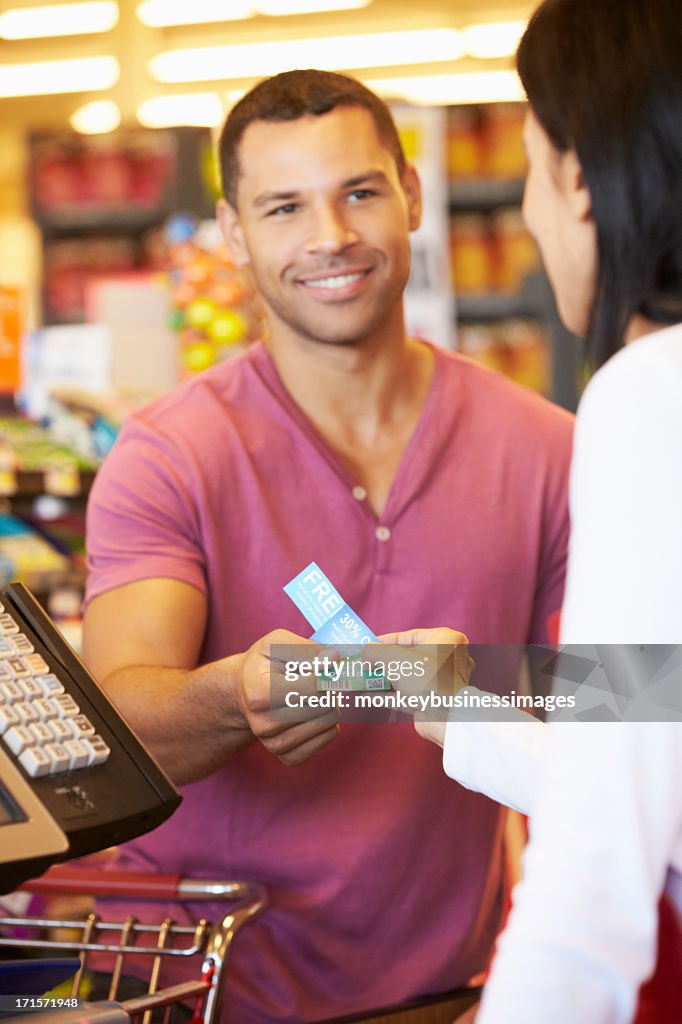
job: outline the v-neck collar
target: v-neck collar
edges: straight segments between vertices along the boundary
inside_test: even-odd
[[[350,492],[361,485],[341,458],[295,401],[284,385],[272,357],[263,343],[258,341],[255,346],[253,361],[256,371],[269,391],[313,447]],[[392,481],[382,514],[378,518],[369,503],[365,503],[366,511],[374,521],[386,524],[394,518],[408,499],[412,464],[419,455],[420,438],[430,427],[434,409],[438,403],[443,381],[443,354],[439,347],[427,341],[419,340],[430,348],[434,356],[434,364],[432,378],[420,416],[402,454],[397,470]]]

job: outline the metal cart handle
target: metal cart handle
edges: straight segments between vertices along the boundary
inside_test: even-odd
[[[97,897],[118,896],[166,899],[181,899],[194,901],[222,899],[229,900],[262,900],[263,891],[259,885],[239,882],[186,878],[178,874],[155,874],[140,872],[103,871],[99,868],[79,866],[58,865],[49,869],[44,875],[23,884],[21,888],[30,892],[52,894],[79,894],[86,893]]]

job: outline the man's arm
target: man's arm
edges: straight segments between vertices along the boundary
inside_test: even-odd
[[[84,660],[143,741],[175,782],[182,785],[206,776],[255,739],[286,764],[295,765],[316,754],[335,736],[338,728],[336,713],[307,708],[305,721],[277,721],[272,714],[270,644],[306,644],[304,640],[284,630],[271,633],[245,651],[197,668],[206,620],[206,598],[197,588],[178,580],[157,578],[132,583],[107,591],[89,602],[84,619]],[[316,687],[314,680],[308,682],[312,693]]]

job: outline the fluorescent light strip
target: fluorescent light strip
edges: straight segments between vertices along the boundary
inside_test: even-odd
[[[260,0],[256,4],[258,13],[270,16],[284,16],[302,14],[319,13],[331,11],[358,9],[369,6],[372,0]]]
[[[145,0],[137,7],[137,15],[140,21],[151,27],[162,27],[248,19],[259,14],[270,16],[286,16],[365,8],[372,0],[232,0],[229,4],[222,0],[160,0]]]
[[[151,98],[141,104],[137,111],[137,118],[144,127],[159,128],[179,126],[216,127],[223,122],[226,106],[217,92],[204,93],[168,95]]]
[[[110,132],[118,128],[121,122],[121,114],[118,105],[110,100],[99,100],[86,104],[74,112],[69,119],[71,126],[78,132],[82,134],[101,134]]]
[[[255,1],[251,0],[229,0],[229,4],[223,0],[146,0],[137,6],[137,17],[144,24],[150,27],[164,27],[212,22],[241,20],[253,17],[257,13]]]
[[[110,88],[118,81],[120,70],[117,60],[111,56],[95,57],[0,66],[0,97],[5,98],[23,96],[57,94],[96,90]]]
[[[0,15],[0,37],[9,40],[13,40],[105,32],[114,27],[118,20],[119,12],[117,3],[110,0],[94,0],[94,2],[80,2],[38,6],[34,7],[9,9]]]
[[[149,69],[153,77],[161,82],[172,83],[259,77],[301,67],[334,70],[424,63],[458,59],[463,53],[461,34],[453,29],[427,29],[410,32],[378,33],[355,36],[341,36],[168,51],[157,56],[149,62]]]
[[[521,37],[527,25],[527,21],[514,21],[472,25],[464,29],[464,44],[467,54],[473,57],[481,59],[491,59],[512,56],[516,51]]]
[[[418,76],[384,79],[363,79],[367,86],[384,97],[403,100],[420,105],[447,105],[521,101],[526,98],[516,71],[496,71],[466,72],[428,76]]]

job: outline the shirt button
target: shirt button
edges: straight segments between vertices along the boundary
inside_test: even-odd
[[[376,539],[382,542],[385,542],[389,540],[391,536],[391,532],[389,528],[385,526],[381,525],[376,528],[375,534]]]
[[[359,485],[352,488],[352,496],[358,501],[364,501],[367,497],[367,492],[365,488]]]

